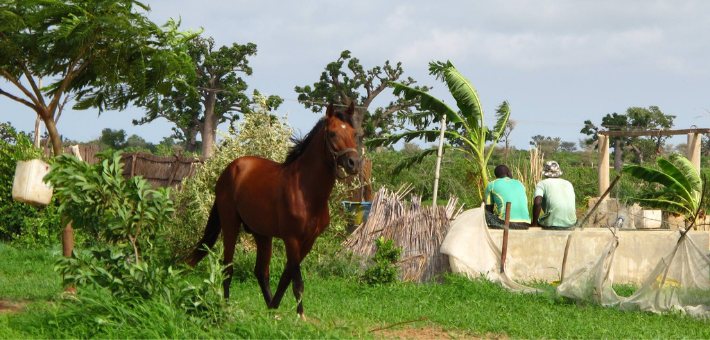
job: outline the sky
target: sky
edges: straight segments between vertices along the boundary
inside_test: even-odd
[[[589,119],[598,125],[607,113],[624,113],[628,107],[658,106],[665,114],[676,115],[674,129],[710,128],[710,38],[710,1],[545,1],[332,1],[144,0],[152,8],[147,17],[160,25],[170,18],[181,19],[183,29],[204,29],[204,36],[212,36],[219,45],[255,43],[259,52],[249,60],[254,73],[246,78],[250,95],[254,88],[265,94],[281,96],[286,101],[277,111],[298,131],[305,134],[324,113],[313,113],[297,102],[294,87],[314,84],[328,63],[336,60],[343,50],[350,50],[366,69],[401,61],[405,77],[412,77],[420,85],[433,86],[432,94],[454,107],[455,103],[444,84],[428,74],[428,62],[450,60],[478,91],[488,126],[493,126],[496,107],[505,100],[510,103],[512,119],[518,122],[511,135],[511,144],[520,149],[527,149],[533,135],[559,137],[564,141],[579,142],[584,121]],[[131,122],[143,116],[142,109],[131,107],[121,112],[65,111],[58,124],[59,132],[71,140],[86,141],[98,138],[103,128],[121,129],[155,143],[172,134],[172,124],[162,118],[144,126],[133,126]],[[32,131],[36,115],[29,109],[1,96],[0,122],[9,121],[19,130]],[[387,90],[372,105],[384,105],[394,98]],[[673,144],[686,143],[685,135],[668,140]],[[0,88],[11,89],[10,84],[0,82]],[[224,123],[218,129],[227,131]]]

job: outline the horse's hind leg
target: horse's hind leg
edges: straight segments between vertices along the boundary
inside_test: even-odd
[[[225,271],[225,278],[223,282],[224,295],[225,299],[230,297],[229,291],[234,270],[233,265],[233,259],[235,251],[235,247],[241,224],[241,220],[237,213],[220,213],[220,220],[223,233],[224,255],[224,260],[223,264],[226,266]],[[219,207],[220,211],[230,211],[226,208]]]
[[[272,300],[272,295],[270,287],[270,280],[269,267],[272,254],[272,238],[256,234],[253,234],[257,247],[257,255],[254,273],[261,288],[267,307],[269,306]]]

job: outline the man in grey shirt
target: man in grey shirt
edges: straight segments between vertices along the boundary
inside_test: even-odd
[[[577,221],[574,189],[571,183],[565,179],[559,178],[562,174],[561,170],[558,163],[554,161],[549,161],[544,164],[544,169],[542,173],[547,178],[539,182],[536,186],[534,194],[533,218],[531,227],[539,226],[545,229],[567,229],[575,225]],[[542,216],[539,214],[543,212]]]

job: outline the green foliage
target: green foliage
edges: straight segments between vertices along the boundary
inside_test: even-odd
[[[214,39],[201,37],[201,31],[187,35],[189,39],[174,39],[172,49],[187,54],[191,60],[190,71],[180,75],[180,80],[166,93],[159,93],[141,104],[147,108],[146,117],[132,122],[136,124],[146,124],[160,117],[165,118],[175,124],[173,137],[185,141],[187,152],[195,152],[197,147],[196,136],[199,131],[202,137],[202,151],[205,156],[211,156],[212,147],[215,142],[215,134],[218,124],[228,121],[233,124],[242,115],[252,112],[252,105],[262,101],[271,109],[276,109],[283,101],[279,96],[264,97],[255,89],[251,99],[245,93],[248,87],[244,76],[251,76],[253,71],[249,63],[249,58],[257,54],[257,44],[249,43],[242,45],[233,42],[231,46],[216,47]]]
[[[170,189],[161,188],[150,190],[150,186],[142,176],[136,176],[127,181],[123,176],[123,165],[120,152],[108,151],[96,154],[100,162],[92,166],[80,161],[74,156],[64,154],[56,158],[50,172],[45,179],[54,185],[56,198],[60,201],[59,212],[68,217],[64,222],[73,221],[73,225],[77,230],[81,230],[97,240],[106,240],[116,243],[130,242],[134,249],[135,261],[139,262],[138,248],[152,246],[146,241],[152,236],[163,230],[165,224],[170,221],[173,210],[170,198]]]
[[[439,99],[419,89],[410,87],[400,83],[390,83],[394,88],[395,95],[403,95],[405,99],[420,101],[420,108],[428,112],[401,116],[402,119],[410,121],[420,129],[369,140],[367,145],[372,147],[393,145],[402,139],[407,142],[417,138],[423,138],[430,143],[439,137],[440,131],[423,129],[432,122],[440,122],[445,116],[448,126],[443,136],[452,143],[445,147],[444,151],[450,150],[463,153],[470,159],[472,172],[481,179],[477,192],[480,200],[488,183],[488,177],[486,166],[496,143],[505,130],[510,114],[509,104],[504,101],[496,110],[496,123],[492,131],[484,125],[484,115],[477,92],[470,82],[455,68],[451,62],[446,62],[430,62],[430,74],[445,82],[458,107],[458,111],[454,110]],[[492,140],[492,146],[486,150],[485,144],[487,140]],[[417,157],[416,161],[421,161],[425,157]],[[416,162],[408,162],[409,166]],[[424,153],[433,154],[425,150]]]
[[[403,124],[397,118],[398,114],[410,114],[414,110],[418,110],[418,101],[399,96],[393,101],[382,107],[378,107],[373,110],[368,106],[389,86],[388,82],[399,81],[409,86],[416,82],[411,78],[402,79],[403,70],[400,62],[393,66],[388,60],[381,66],[376,66],[370,69],[365,69],[357,58],[352,57],[350,51],[344,50],[336,61],[329,63],[322,73],[318,82],[314,83],[312,87],[308,85],[295,87],[299,102],[303,104],[306,109],[310,109],[315,113],[320,113],[328,104],[333,103],[337,106],[346,107],[353,101],[359,106],[355,109],[354,124],[362,126],[355,126],[362,138],[368,139],[385,135],[390,131],[402,128]],[[430,88],[417,86],[416,89],[427,92]]]
[[[0,241],[13,241],[18,245],[29,247],[47,246],[56,241],[59,231],[59,216],[54,201],[47,207],[36,207],[12,200],[12,190],[17,162],[44,158],[41,150],[34,147],[31,140],[23,133],[17,132],[9,123],[0,123]]]
[[[245,115],[238,125],[230,129],[230,135],[223,136],[221,146],[217,149],[212,157],[206,159],[204,163],[196,169],[194,176],[183,180],[174,197],[176,210],[175,221],[170,226],[170,231],[166,236],[173,250],[178,251],[188,249],[201,237],[201,233],[206,224],[207,218],[214,202],[214,189],[219,176],[234,159],[244,156],[257,156],[280,162],[284,160],[291,144],[290,139],[293,130],[284,118],[280,118],[275,114],[270,112],[266,99],[262,97],[258,100],[259,105],[255,112]]]
[[[64,284],[76,287],[79,293],[76,297],[76,302],[65,302],[65,310],[57,313],[65,317],[92,311],[97,322],[93,322],[99,334],[106,332],[109,328],[124,324],[133,324],[137,320],[131,320],[133,314],[140,311],[145,304],[153,304],[163,309],[176,309],[188,314],[192,322],[218,324],[228,317],[229,307],[223,296],[222,284],[225,266],[221,264],[222,254],[210,251],[203,267],[207,267],[206,277],[197,284],[186,280],[183,270],[167,267],[156,261],[145,261],[139,264],[133,262],[132,254],[123,252],[122,249],[109,247],[108,249],[80,252],[69,258],[60,258],[55,269],[64,279]]]
[[[398,172],[393,171],[408,156],[405,151],[385,151],[367,154],[373,161],[372,175],[373,181],[373,189],[376,191],[383,186],[396,191],[402,184],[407,183],[413,185],[413,192],[421,196],[423,201],[431,200],[433,196],[433,186],[435,166],[435,157],[424,158],[421,163],[415,164]],[[442,156],[442,162],[440,170],[439,191],[438,197],[443,198],[454,196],[458,197],[461,203],[470,208],[479,206],[481,202],[476,189],[478,180],[471,170],[471,163],[461,153],[447,153]]]
[[[623,172],[647,182],[660,185],[660,189],[650,186],[636,197],[636,201],[641,205],[672,212],[683,215],[689,221],[695,221],[700,205],[703,189],[703,185],[700,175],[689,160],[678,154],[671,154],[670,159],[666,160],[660,157],[657,160],[659,170],[643,166],[635,165],[625,165]]]
[[[615,112],[607,115],[602,118],[601,128],[611,131],[667,130],[673,127],[673,121],[676,116],[664,114],[657,106],[649,106],[648,108],[636,107],[629,107],[625,114],[619,114]],[[625,147],[629,147],[634,152],[634,156],[630,157],[619,157],[619,159],[628,160],[640,165],[655,154],[657,146],[663,145],[668,136],[627,137],[621,136],[610,137],[609,146],[615,149],[613,153],[622,153]],[[591,137],[584,141],[587,145],[591,145],[598,140],[598,134],[600,130],[591,120],[585,120],[585,126],[580,132]],[[615,164],[615,169],[620,169],[621,164]],[[619,142],[617,151],[617,141]]]
[[[148,19],[145,13],[149,8],[138,1],[130,0],[49,0],[45,1],[0,1],[0,30],[2,37],[0,48],[0,75],[15,86],[24,97],[15,97],[5,90],[0,93],[33,109],[32,115],[40,115],[46,124],[56,153],[61,153],[61,142],[54,120],[71,94],[76,100],[75,109],[97,108],[101,112],[106,109],[124,109],[129,103],[143,100],[152,92],[163,92],[170,82],[173,74],[189,72],[189,55],[174,52],[166,46],[166,41],[176,39],[176,25],[163,30]],[[41,90],[38,85],[38,78],[53,80]]]
[[[382,236],[375,240],[376,248],[376,253],[373,260],[374,264],[365,271],[361,279],[366,283],[370,285],[381,284],[388,284],[397,282],[398,268],[396,264],[400,259],[402,250],[402,248],[395,245],[394,240],[385,238]]]
[[[104,128],[99,139],[99,142],[102,150],[112,149],[115,150],[122,150],[126,145],[126,132],[122,129],[118,130],[114,130],[109,128]]]

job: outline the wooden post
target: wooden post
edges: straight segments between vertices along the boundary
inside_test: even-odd
[[[563,258],[561,272],[560,281],[560,285],[564,280],[568,255],[569,249],[571,242],[572,237],[573,233],[570,233],[566,242]]]
[[[433,193],[433,201],[432,206],[436,208],[437,204],[438,186],[440,170],[440,166],[442,154],[443,143],[446,126],[446,116],[443,116],[441,122],[441,129],[439,142],[437,154],[437,158],[435,170],[435,179]]]
[[[133,178],[135,173],[136,161],[137,160],[136,153],[133,153],[132,157],[131,172],[131,178]]]
[[[178,156],[175,156],[175,160],[172,165],[171,173],[168,180],[167,185],[167,187],[170,187],[172,184],[175,177],[177,171],[181,163],[180,164],[180,160]]]
[[[609,186],[609,137],[604,135],[598,134],[598,153],[599,157],[598,161],[599,169],[598,167],[599,190],[600,198]]]
[[[688,133],[687,142],[687,152],[686,156],[694,166],[700,174],[701,137],[700,133]]]
[[[42,119],[40,115],[37,115],[37,117],[35,123],[34,135],[34,139],[33,143],[35,147],[39,148],[41,143],[41,127]],[[42,79],[40,76],[39,81],[39,87],[41,90],[42,86]]]
[[[510,214],[511,202],[506,202],[506,206],[504,226],[503,242],[502,247],[501,256],[501,260],[500,273],[504,273],[504,268],[507,252],[508,239],[509,231],[509,224]]]

